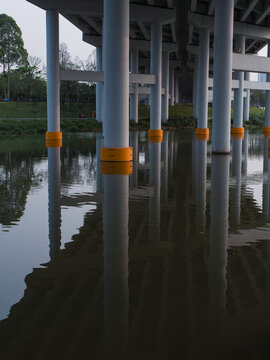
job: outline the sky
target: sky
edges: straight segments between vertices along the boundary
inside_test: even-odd
[[[45,11],[28,2],[25,0],[0,0],[0,13],[4,13],[12,17],[21,29],[25,46],[30,56],[36,56],[42,59],[43,64],[46,65],[46,16]],[[81,60],[85,60],[92,52],[95,48],[88,44],[82,41],[82,32],[60,15],[59,27],[60,33],[60,43],[65,41],[73,60],[77,55]]]

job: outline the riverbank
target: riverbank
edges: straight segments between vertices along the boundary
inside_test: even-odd
[[[0,103],[0,136],[28,134],[44,134],[47,130],[47,120],[46,103],[19,103],[17,108],[17,102],[11,102],[9,103]],[[61,109],[61,131],[65,133],[79,132],[100,131],[102,128],[102,124],[96,121],[97,120],[91,117],[95,115],[93,108],[93,104],[65,104]],[[193,116],[193,107],[190,105],[182,105],[169,106],[169,120],[163,125],[163,129],[196,128],[196,120]],[[149,129],[150,123],[150,111],[149,106],[139,104],[139,122],[137,124],[130,120],[130,130],[145,130]],[[262,128],[264,121],[264,110],[256,108],[250,108],[250,120],[243,125],[249,128]],[[209,127],[211,127],[212,109],[210,106],[208,116],[209,120]]]

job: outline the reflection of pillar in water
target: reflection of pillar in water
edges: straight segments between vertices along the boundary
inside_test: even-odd
[[[231,225],[240,225],[241,201],[241,176],[242,154],[242,137],[236,137],[232,136],[232,176],[234,180],[234,186],[231,187],[231,208],[232,214],[231,212],[232,217],[231,217],[233,224]]]
[[[245,130],[245,133],[243,143],[243,150],[244,154],[243,165],[243,169],[242,171],[243,175],[247,175],[247,171],[248,157],[248,138],[249,140],[248,130]]]
[[[196,182],[196,226],[198,232],[205,232],[206,214],[206,192],[207,170],[207,140],[203,140],[199,139],[201,140],[196,140],[196,178],[195,176]]]
[[[130,133],[130,142],[131,146],[133,149],[133,171],[130,177],[131,185],[132,187],[136,188],[138,185],[138,131],[134,131]]]
[[[229,171],[230,159],[228,155],[212,155],[212,162],[211,187],[211,214],[210,233],[209,256],[209,309],[211,322],[215,329],[221,328],[224,322],[226,314],[226,299],[227,281],[226,277],[227,265],[228,228],[228,216],[229,194]]]
[[[96,136],[96,191],[98,192],[102,191],[102,176],[100,173],[100,148],[103,146],[102,141],[102,133],[97,133]]]
[[[162,152],[163,169],[162,174],[163,174],[162,179],[162,196],[163,194],[164,198],[167,198],[168,190],[168,131],[166,131],[163,133]]]
[[[161,143],[156,143],[152,142],[154,143],[150,143],[150,185],[152,189],[152,192],[150,196],[150,212],[149,217],[150,241],[153,243],[158,242],[160,237],[160,181],[161,159]]]
[[[56,258],[60,250],[61,242],[61,172],[60,151],[60,147],[49,147],[48,150],[48,202],[49,236],[49,249],[50,259],[53,260]]]
[[[173,174],[174,157],[174,133],[172,130],[170,133],[170,152],[169,156],[170,166],[170,173]]]
[[[108,359],[125,359],[128,335],[128,319],[129,299],[128,276],[128,195],[129,179],[128,175],[103,175],[104,189],[103,220],[104,244],[104,308],[105,330],[105,351]]]
[[[263,196],[262,194],[263,200],[262,204],[263,212],[263,213],[266,219],[270,218],[269,217],[269,171],[268,146],[269,136],[265,135],[264,136],[264,150],[263,169]]]

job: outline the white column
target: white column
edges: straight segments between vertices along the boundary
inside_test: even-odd
[[[198,117],[197,102],[198,84],[198,56],[195,56],[194,66],[193,73],[193,115],[196,119]]]
[[[104,83],[104,101],[103,126],[104,148],[127,148],[129,144],[129,1],[123,0],[104,0],[104,27],[103,42],[104,40],[103,53]]]
[[[47,62],[47,112],[48,124],[47,126],[48,132],[60,132],[60,90],[59,67],[59,16],[57,10],[46,10],[46,32]]]
[[[138,123],[138,84],[132,84],[133,90],[134,88],[134,92],[135,93],[131,94],[130,101],[130,119]],[[130,58],[131,62],[130,66],[131,70],[131,73],[138,73],[138,50],[136,49],[131,49],[130,54]]]
[[[165,92],[165,93],[162,97],[162,121],[165,122],[168,120],[169,114],[169,107],[168,109],[169,103],[169,52],[163,52],[162,63],[162,87],[164,88]]]
[[[231,112],[231,98],[232,76],[232,54],[233,32],[233,22],[234,0],[216,0],[215,11],[214,34],[214,64],[213,107],[212,141],[212,151],[215,153],[230,153],[230,134]]]
[[[270,127],[270,91],[266,91],[266,101],[265,118],[264,127]],[[270,42],[268,42],[268,57],[270,57]],[[267,74],[267,82],[270,82],[270,74]]]
[[[236,80],[239,80],[239,88],[234,90],[234,115],[233,126],[234,128],[238,128],[243,127],[243,103],[244,81],[244,72],[236,72]],[[238,53],[245,54],[245,36],[243,35],[237,35],[236,37],[235,52]]]
[[[150,115],[150,129],[157,130],[161,130],[161,77],[162,55],[162,23],[152,23],[151,26],[151,74],[156,74],[156,84],[151,86],[151,97],[150,102],[151,100]]]
[[[96,118],[98,122],[102,122],[102,89],[103,85],[101,82],[97,82],[96,85]],[[101,47],[97,47],[96,50],[96,70],[98,71],[102,71],[102,49]]]
[[[247,89],[245,90],[247,95],[246,96],[244,99],[244,111],[243,109],[244,114],[243,115],[244,121],[248,121],[249,119],[250,101],[250,91],[251,90]],[[251,80],[250,79],[250,74],[249,72],[245,72],[244,76],[244,80],[247,81]]]
[[[60,151],[60,147],[49,147],[48,150],[48,209],[49,231],[49,254],[51,260],[55,260],[60,252],[61,242],[61,170]]]
[[[170,96],[170,105],[173,106],[174,104],[174,84],[175,86],[174,81],[175,80],[174,73],[174,67],[172,66],[170,66],[170,94],[171,98]]]
[[[208,128],[208,88],[209,66],[209,51],[210,33],[209,29],[199,29],[199,47],[198,70],[198,112],[198,128],[203,129]]]

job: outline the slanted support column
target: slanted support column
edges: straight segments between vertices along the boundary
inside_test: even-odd
[[[266,101],[265,118],[263,132],[266,134],[270,134],[270,91],[266,91]],[[270,57],[270,42],[268,42],[268,57]],[[267,74],[267,82],[270,82],[270,74]]]
[[[239,80],[239,88],[234,90],[234,119],[233,123],[232,134],[242,134],[244,133],[243,122],[243,103],[244,81],[244,72],[236,72],[236,80]],[[235,52],[238,53],[245,54],[245,36],[243,35],[238,35],[236,38],[236,47]]]
[[[47,119],[47,127],[46,140],[51,141],[58,141],[62,140],[62,134],[60,131],[60,90],[59,67],[59,13],[55,10],[46,10],[46,35],[47,57]]]
[[[103,85],[101,82],[97,82],[96,85],[96,118],[98,122],[102,122],[102,89]],[[96,50],[96,70],[98,71],[102,71],[102,49],[101,47],[97,47]]]
[[[163,52],[162,63],[162,88],[163,86],[165,92],[163,96],[162,97],[162,122],[166,122],[168,120],[169,114],[169,107],[168,109],[169,101],[169,52]]]
[[[209,29],[205,28],[199,30],[199,48],[198,71],[198,92],[197,96],[198,106],[198,125],[196,130],[196,134],[205,136],[209,134],[208,123],[208,87],[209,65],[209,49],[210,33]]]
[[[193,75],[193,116],[196,118],[198,118],[197,104],[198,82],[198,56],[195,56],[194,66]]]
[[[130,119],[138,123],[138,84],[132,84],[135,93],[131,94],[130,101]],[[138,50],[136,49],[131,49],[130,55],[131,63],[131,73],[138,73]]]
[[[103,126],[104,146],[101,150],[101,160],[106,161],[132,161],[132,150],[129,146],[129,1],[125,0],[104,0],[104,8],[103,61],[104,77]]]
[[[230,153],[230,132],[231,110],[231,98],[232,76],[232,54],[233,32],[233,20],[234,0],[216,0],[214,28],[214,41],[215,45],[214,52],[214,63],[213,106],[212,148],[212,153]]]
[[[170,66],[170,97],[171,95],[170,100],[170,105],[173,106],[174,104],[174,89],[175,85],[174,81],[175,83],[174,71],[174,67],[172,66]]]
[[[161,76],[162,54],[162,23],[152,23],[151,26],[151,74],[156,74],[156,84],[151,86],[151,92],[150,123],[150,129],[148,133],[149,137],[155,136],[162,137],[161,122]]]
[[[244,113],[243,115],[244,121],[248,121],[249,119],[250,101],[250,90],[248,89],[246,89],[246,97],[244,99]],[[245,72],[244,79],[246,81],[250,81],[250,74],[249,72]]]

